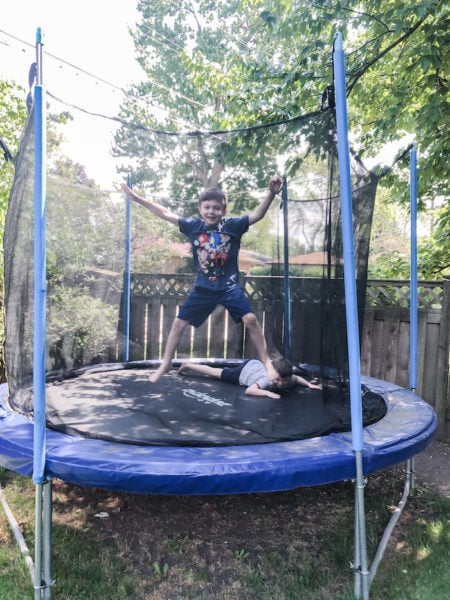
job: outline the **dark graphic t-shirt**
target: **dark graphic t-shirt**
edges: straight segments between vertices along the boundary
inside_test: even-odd
[[[239,274],[238,259],[241,236],[248,230],[250,218],[246,215],[238,218],[224,218],[216,229],[208,228],[201,218],[179,218],[179,230],[188,237],[191,243],[193,254],[196,278],[193,286],[215,290],[223,290],[232,285],[238,283]]]

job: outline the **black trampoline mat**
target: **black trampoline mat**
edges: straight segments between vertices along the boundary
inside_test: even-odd
[[[47,385],[47,422],[49,427],[69,434],[133,444],[206,446],[255,444],[308,438],[351,429],[349,401],[343,402],[341,397],[324,400],[322,390],[312,390],[299,386],[283,392],[281,399],[245,395],[245,388],[214,379],[190,375],[178,375],[175,371],[164,374],[156,384],[148,380],[150,371],[146,369],[123,369],[103,371],[87,371],[77,377]],[[370,393],[363,396],[365,426],[382,418],[386,411],[386,404],[382,396]]]

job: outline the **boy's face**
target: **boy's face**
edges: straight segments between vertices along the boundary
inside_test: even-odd
[[[219,222],[226,212],[226,207],[224,203],[218,200],[205,200],[200,203],[199,208],[199,213],[206,225],[211,226],[217,226]]]
[[[291,376],[283,377],[279,376],[274,379],[273,378],[273,382],[277,388],[282,389],[289,385],[291,380]]]

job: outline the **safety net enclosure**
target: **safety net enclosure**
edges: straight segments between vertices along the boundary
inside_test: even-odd
[[[271,174],[288,171],[282,196],[264,220],[266,241],[258,243],[250,230],[258,258],[241,280],[262,323],[272,356],[287,355],[304,375],[321,383],[322,391],[298,387],[283,394],[283,403],[247,396],[241,388],[185,376],[168,375],[152,386],[148,381],[148,370],[161,356],[170,323],[193,281],[190,260],[172,256],[177,241],[181,239],[176,227],[148,219],[148,211],[133,207],[130,254],[127,245],[127,205],[116,183],[105,191],[86,175],[81,167],[69,159],[49,155],[46,186],[46,264],[47,302],[46,337],[47,420],[49,427],[81,435],[141,444],[226,445],[298,439],[350,429],[350,419],[341,224],[334,111],[324,110],[288,122],[233,131],[174,135],[127,123],[121,126],[152,152],[156,163],[160,155],[173,155],[173,170],[187,182],[183,187],[192,193],[188,200],[160,199],[179,215],[196,215],[199,186],[191,182],[192,174],[182,157],[204,155],[225,165],[221,177],[229,199],[228,214],[247,214],[264,197]],[[33,415],[33,167],[34,153],[33,118],[31,114],[23,139],[9,206],[5,236],[6,352],[10,404],[16,411]],[[245,331],[219,308],[198,331],[192,327],[179,344],[177,358],[236,361],[257,356]],[[378,178],[356,158],[352,163],[355,249],[359,304],[363,315],[371,217]],[[386,400],[364,388],[362,392],[365,426],[381,418],[386,412]],[[219,389],[219,402],[204,400],[214,387]],[[123,359],[125,350],[133,360],[134,369]],[[127,259],[130,263],[130,285],[127,289]],[[149,188],[161,186],[159,181],[148,181]],[[198,391],[185,394],[186,384]],[[123,327],[128,318],[131,335]],[[92,130],[99,117],[91,116]]]
[[[135,184],[142,193],[183,216],[196,215],[198,194],[206,182],[193,178],[197,163],[221,168],[218,183],[228,192],[228,215],[249,214],[265,195],[270,177],[276,173],[285,174],[282,191],[261,223],[244,235],[240,255],[241,283],[263,327],[271,355],[290,357],[298,374],[321,385],[322,389],[292,388],[277,399],[247,396],[243,387],[174,371],[187,358],[216,366],[230,366],[257,355],[246,331],[219,306],[202,326],[183,333],[171,372],[152,385],[147,376],[160,361],[170,325],[193,282],[191,250],[174,227],[151,216],[146,210],[127,201],[118,187],[128,171],[133,172],[133,159],[122,150],[123,175],[111,174],[107,187],[98,185],[77,161],[49,152],[46,183],[46,371],[47,475],[86,485],[150,493],[225,493],[278,490],[339,480],[356,474],[352,444],[342,230],[334,113],[328,108],[286,122],[227,131],[174,133],[155,131],[139,123],[120,122],[117,138],[125,149],[127,136],[147,151],[156,167]],[[33,204],[34,135],[32,114],[24,133],[8,210],[5,238],[5,278],[7,393],[2,389],[2,416],[0,420],[0,458],[3,466],[31,475],[33,452]],[[411,457],[430,443],[436,424],[432,408],[409,391],[366,377],[361,386],[362,417],[365,428],[364,473]],[[353,156],[351,164],[355,269],[360,333],[363,319],[371,218],[378,177]],[[69,107],[76,121],[82,111],[87,133],[96,131],[100,116]],[[172,159],[172,174],[161,171],[162,157]],[[52,98],[53,110],[65,110],[67,106]]]

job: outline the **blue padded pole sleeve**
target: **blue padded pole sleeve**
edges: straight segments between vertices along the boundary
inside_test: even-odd
[[[335,39],[335,47],[333,55],[335,78],[336,110],[341,207],[343,244],[345,297],[349,364],[352,435],[353,451],[362,451],[363,440],[360,361],[358,316],[353,233],[352,208],[352,196],[350,170],[350,156],[348,138],[348,129],[346,95],[345,60],[341,34],[337,33]]]
[[[129,360],[129,346],[130,324],[130,299],[131,277],[131,200],[127,196],[126,201],[125,237],[125,258],[124,281],[124,303],[123,326],[124,345],[123,350],[123,361],[126,362]],[[128,175],[127,180],[128,187],[132,187],[131,175]]]
[[[417,367],[418,345],[418,277],[417,272],[418,268],[417,245],[417,155],[416,148],[413,144],[410,154],[410,226],[411,228],[410,241],[411,246],[410,251],[410,389],[415,391],[417,383]]]
[[[287,181],[286,177],[283,177],[282,192],[283,219],[284,239],[284,307],[285,311],[284,328],[284,356],[289,359],[291,359],[292,346],[291,341],[291,296],[289,272],[289,234],[288,211],[288,198]]]
[[[36,485],[45,481],[46,427],[45,365],[46,331],[46,139],[45,92],[40,79],[41,31],[38,27],[36,41],[38,64],[38,79],[34,89],[34,126],[35,130],[34,167],[34,333],[33,368],[34,410],[34,445],[33,468],[33,480]]]

